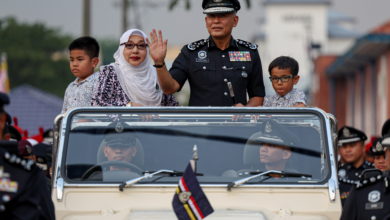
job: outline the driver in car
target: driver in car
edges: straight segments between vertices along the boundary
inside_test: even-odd
[[[117,133],[115,134],[108,134],[105,138],[103,144],[103,152],[108,161],[120,161],[130,163],[132,162],[137,153],[137,139],[134,135],[127,133]],[[111,170],[126,169],[122,167],[110,166],[109,170]]]

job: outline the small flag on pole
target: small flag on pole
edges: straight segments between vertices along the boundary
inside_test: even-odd
[[[5,53],[1,53],[0,56],[0,92],[9,93],[10,89],[9,83],[8,72],[8,68],[6,55]]]
[[[180,178],[178,188],[177,186],[176,192],[173,199],[172,204],[174,211],[179,220],[198,220],[203,219],[214,211],[206,196],[201,188],[196,176],[190,163],[189,163],[182,177]]]

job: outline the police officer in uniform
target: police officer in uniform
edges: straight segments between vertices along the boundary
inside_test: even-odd
[[[6,151],[0,143],[0,219],[9,219],[48,220],[55,219],[54,208],[47,185],[47,181],[42,171],[37,167],[33,161],[24,159],[15,154]],[[7,95],[3,93],[0,93],[0,118],[5,113],[2,105],[10,103]],[[4,128],[5,121],[0,120],[0,128]],[[17,145],[15,141],[15,149]]]
[[[204,10],[206,27],[210,35],[208,39],[204,39],[193,42],[183,47],[181,52],[175,60],[172,67],[169,72],[165,66],[164,59],[166,55],[167,47],[167,40],[163,40],[161,30],[157,33],[154,29],[150,36],[151,42],[148,42],[152,59],[154,60],[159,79],[160,85],[165,93],[171,94],[180,90],[188,79],[190,87],[190,95],[189,106],[258,106],[262,105],[265,94],[260,57],[257,49],[257,45],[241,40],[232,38],[232,29],[237,26],[239,18],[236,14],[240,8],[240,4],[238,0],[203,0],[202,6]],[[248,94],[249,100],[246,99]]]
[[[348,196],[350,191],[355,184],[359,181],[361,173],[366,169],[373,168],[372,164],[366,161],[364,151],[365,153],[364,141],[368,139],[364,132],[361,131],[352,127],[344,126],[338,132],[338,142],[339,152],[344,163],[340,163],[338,169],[338,175],[340,194],[342,204],[344,204],[345,200]]]
[[[360,180],[353,189],[350,194],[344,205],[341,220],[361,220],[365,219],[376,220],[390,220],[390,171],[388,170],[382,172],[377,169],[368,169],[363,172]],[[390,126],[386,128],[385,125],[382,130],[383,139],[373,147],[373,151],[377,153],[381,153],[385,154],[385,159],[388,165],[390,162]]]

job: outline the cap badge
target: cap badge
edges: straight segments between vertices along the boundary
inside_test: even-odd
[[[180,201],[183,203],[188,203],[186,202],[190,199],[191,193],[191,192],[180,192],[178,196]]]
[[[269,121],[268,121],[265,126],[265,132],[267,133],[271,133],[272,131],[272,127]]]
[[[375,147],[376,152],[383,151],[383,147],[381,143],[378,141]]]
[[[118,122],[115,127],[115,131],[119,133],[123,132],[124,128],[123,124],[120,122]]]
[[[348,137],[352,136],[351,135],[351,134],[348,128],[344,128],[343,131],[343,136]]]
[[[375,203],[379,201],[380,199],[380,195],[381,195],[379,191],[377,190],[373,190],[375,191],[371,191],[368,195],[368,201],[372,203]]]

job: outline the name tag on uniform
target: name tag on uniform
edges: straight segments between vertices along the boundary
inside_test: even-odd
[[[234,61],[232,62],[239,61],[251,61],[251,59],[250,52],[248,51],[230,51],[229,54],[230,61]]]

